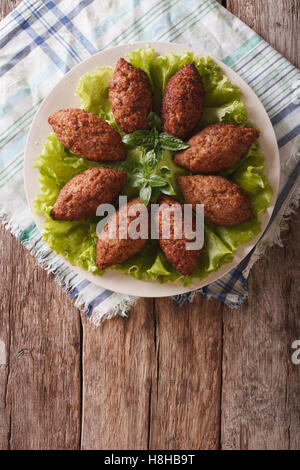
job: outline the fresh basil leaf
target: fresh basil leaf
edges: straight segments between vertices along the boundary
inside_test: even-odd
[[[153,170],[157,163],[156,153],[155,152],[153,148],[146,153],[144,161],[144,166],[145,164],[146,169]]]
[[[167,185],[167,181],[161,177],[157,175],[151,175],[149,179],[149,183],[151,186],[152,187],[162,187],[166,185]]]
[[[173,151],[176,151],[183,150],[189,147],[189,144],[186,143],[182,141],[182,140],[171,135],[166,133],[161,133],[159,136],[160,146],[161,144],[162,149]]]
[[[132,169],[130,173],[133,175],[143,175],[143,165],[141,165],[137,167]]]
[[[134,146],[154,147],[154,137],[152,132],[151,131],[143,130],[139,130],[129,134],[127,134],[122,137],[122,142],[127,145]]]
[[[159,132],[155,127],[154,129],[153,127],[152,132],[154,136],[154,146],[158,144],[159,144]]]
[[[152,190],[151,199],[150,197],[150,202],[153,204],[155,204],[157,200],[161,193],[161,192],[160,188],[153,188]]]
[[[148,184],[147,186],[143,186],[140,190],[140,194],[139,192],[141,202],[146,206],[147,206],[149,202],[151,197],[152,189]]]
[[[142,187],[145,182],[144,176],[143,173],[137,173],[139,174],[134,174],[130,175],[127,179],[127,183],[132,187]]]
[[[153,128],[159,130],[157,131],[161,131],[162,127],[162,122],[158,115],[155,112],[151,111],[148,115],[147,120],[151,129]]]
[[[161,190],[161,192],[167,195],[173,196],[171,195],[176,195],[176,193],[171,183],[169,181],[168,184],[166,187],[162,187]]]
[[[159,170],[162,175],[166,177],[171,177],[172,175],[172,173],[168,166],[161,166]]]
[[[155,151],[157,162],[158,164],[163,158],[163,151],[160,145],[160,144],[154,149]]]

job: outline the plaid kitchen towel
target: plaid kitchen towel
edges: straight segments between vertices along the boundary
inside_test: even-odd
[[[239,266],[221,279],[198,291],[208,297],[213,296],[232,307],[238,307],[247,296],[247,276],[252,265],[264,252],[267,247],[280,242],[280,231],[284,226],[286,217],[294,211],[299,199],[299,134],[300,72],[250,29],[213,0],[95,0],[84,0],[76,2],[69,0],[25,0],[0,23],[0,73],[1,77],[0,112],[0,215],[4,223],[47,271],[55,274],[58,281],[75,301],[75,305],[83,309],[95,324],[116,314],[125,315],[137,298],[118,294],[98,287],[76,274],[54,253],[44,244],[27,207],[23,185],[23,162],[25,142],[29,127],[40,104],[53,86],[74,66],[96,52],[121,44],[138,41],[172,41],[201,50],[221,60],[235,70],[255,91],[267,110],[276,132],[281,160],[281,181],[280,192],[271,222],[257,246]],[[195,292],[175,299],[180,304],[187,299],[192,301]]]

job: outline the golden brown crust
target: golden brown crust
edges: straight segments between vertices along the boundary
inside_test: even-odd
[[[112,109],[116,122],[123,131],[127,133],[131,133],[139,129],[144,130],[148,129],[149,125],[147,121],[147,117],[153,106],[153,99],[151,85],[145,72],[133,66],[121,57],[116,65],[114,73],[109,83],[109,97]]]
[[[179,186],[186,202],[193,205],[193,209],[196,210],[196,204],[204,204],[204,217],[217,224],[225,226],[233,226],[250,219],[254,217],[251,207],[251,202],[243,190],[239,186],[223,177],[212,175],[194,175],[192,176],[180,176],[178,179]]]
[[[129,209],[135,204],[143,206],[139,198],[135,198],[126,205],[122,206],[117,212],[110,217],[102,232],[100,234],[97,242],[96,251],[96,264],[99,270],[105,269],[115,264],[119,264],[135,255],[145,246],[147,239],[137,238],[139,239],[130,239],[128,232],[128,228],[130,223],[139,216],[139,212],[135,215],[128,215]],[[115,225],[118,227],[115,235],[114,230]],[[128,237],[121,238],[124,234]]]
[[[54,220],[84,220],[96,215],[97,207],[101,204],[113,202],[115,198],[119,195],[126,178],[126,172],[117,171],[109,168],[94,167],[76,175],[62,188],[50,214]]]
[[[186,250],[186,243],[193,241],[187,237],[187,233],[184,232],[184,225],[182,221],[182,232],[183,236],[180,240],[176,236],[176,234],[181,233],[181,227],[176,224],[176,217],[173,211],[177,209],[183,214],[183,205],[173,198],[166,196],[160,197],[160,209],[158,213],[159,244],[167,259],[175,268],[185,276],[191,275],[195,270],[202,250]],[[170,216],[170,238],[167,239],[163,238],[163,227],[167,227],[168,222]],[[195,218],[193,218],[193,222],[192,229],[195,230]],[[172,213],[168,214],[168,207],[172,207]]]
[[[187,138],[195,128],[201,117],[203,111],[204,97],[204,87],[200,76],[194,64],[190,63],[184,66],[174,75],[171,78],[167,84],[163,97],[161,114],[163,122],[163,131],[173,135],[181,139]]]
[[[256,129],[233,125],[233,124],[220,123],[206,127],[191,138],[188,142],[190,147],[187,149],[177,153],[174,158],[175,163],[195,173],[214,173],[231,167],[241,160],[242,157],[246,155],[252,143],[257,139],[259,135]]]
[[[79,109],[71,108],[58,111],[49,117],[48,121],[57,135],[58,139],[62,142],[65,147],[69,149],[77,155],[83,158],[94,161],[120,161],[126,158],[125,148],[122,142],[121,137],[117,130],[111,126],[103,119],[92,113]]]

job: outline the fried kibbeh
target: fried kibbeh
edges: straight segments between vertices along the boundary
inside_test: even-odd
[[[141,216],[143,224],[148,224],[149,215],[148,212],[148,208],[146,213],[140,212],[139,208],[146,209],[139,198],[135,198],[128,203],[124,205],[110,217],[107,223],[98,238],[96,248],[96,265],[100,271],[113,265],[121,263],[140,252],[147,242],[147,239],[139,238],[136,239],[130,238],[129,230],[129,226],[137,217]],[[136,206],[137,212],[132,215],[129,213],[131,208],[136,209],[132,206]],[[148,219],[144,221],[144,215]]]
[[[160,205],[158,213],[158,223],[159,243],[162,250],[168,261],[180,272],[185,276],[191,275],[195,270],[202,250],[186,250],[186,243],[192,242],[194,240],[189,237],[183,222],[183,218],[179,218],[181,226],[176,216],[176,211],[178,214],[178,219],[183,212],[183,204],[181,204],[176,200],[168,196],[162,196],[159,201]],[[194,232],[196,225],[195,216],[193,216],[192,229]],[[170,229],[169,233],[164,231],[170,225]],[[164,238],[164,233],[170,237],[168,238]]]
[[[182,67],[171,77],[166,86],[163,97],[162,104],[161,115],[163,123],[163,128],[164,132],[171,134],[183,140],[189,136],[198,123],[202,115],[204,100],[204,88],[202,80],[194,64],[188,63]]]
[[[193,136],[187,143],[191,146],[187,149],[179,152],[174,156],[174,162],[178,165],[187,169],[194,173],[214,173],[231,167],[240,161],[247,153],[250,147],[258,138],[259,134],[256,129],[233,125],[234,124],[219,123],[207,127],[202,130]]]
[[[115,128],[111,126],[103,119],[94,114],[81,109],[71,108],[58,111],[49,117],[48,122],[52,127],[58,138],[63,145],[77,155],[85,159],[95,161],[120,161],[126,158],[125,148],[120,135]]]
[[[219,225],[228,226],[233,226],[248,220],[252,219],[254,215],[251,208],[251,204],[250,200],[243,190],[236,184],[223,177],[214,175],[195,175],[191,176],[180,176],[177,180],[186,203],[193,204],[193,209],[196,210],[196,204],[204,204],[204,217]]]
[[[137,130],[145,130],[149,128],[147,117],[153,106],[153,98],[151,85],[145,72],[133,66],[121,57],[116,65],[115,70],[109,82],[109,97],[113,114],[117,123],[122,130],[127,133],[132,133]]]
[[[66,220],[70,221],[87,219],[96,215],[97,207],[101,204],[113,202],[119,194],[126,179],[126,172],[113,170],[109,168],[94,167],[74,176],[61,190],[50,214],[53,219],[58,220]]]

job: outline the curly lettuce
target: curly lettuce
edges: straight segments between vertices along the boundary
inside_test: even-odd
[[[233,227],[218,226],[210,222],[205,222],[205,245],[197,267],[192,276],[185,277],[168,262],[155,240],[149,240],[144,248],[140,253],[119,265],[112,267],[139,279],[149,279],[161,282],[180,281],[186,286],[190,284],[193,278],[202,279],[225,264],[231,262],[238,246],[247,243],[262,231],[258,216],[269,206],[272,196],[272,190],[264,174],[265,159],[261,152],[257,141],[251,147],[247,155],[235,166],[222,174],[242,187],[250,198],[255,218]],[[126,169],[126,165],[137,165],[143,161],[145,151],[140,147],[127,150],[126,162],[107,164],[92,162],[82,159],[65,148],[58,140],[56,134],[50,134],[43,149],[34,166],[40,169],[39,179],[41,191],[34,202],[34,209],[45,216],[43,239],[56,253],[61,254],[73,265],[78,265],[96,275],[101,275],[95,264],[95,258],[97,237],[96,232],[97,218],[76,222],[55,221],[50,216],[50,212],[61,188],[76,174],[94,166],[107,166],[118,169]],[[154,95],[156,112],[159,112],[164,89],[169,79],[186,63],[194,62],[204,83],[205,93],[204,112],[198,127],[202,128],[213,123],[224,122],[242,125],[250,125],[240,90],[228,80],[218,65],[209,57],[198,57],[189,51],[179,55],[169,54],[159,57],[153,49],[139,49],[128,54],[128,60],[135,66],[145,71],[150,81]],[[111,124],[118,128],[112,113],[108,96],[108,82],[114,70],[110,67],[103,67],[85,74],[79,80],[75,93],[80,97],[83,108],[105,119]],[[177,199],[183,200],[177,182],[177,176],[190,173],[174,164],[170,151],[164,151],[162,160],[156,168],[155,172],[167,177],[175,190]],[[131,198],[137,196],[137,189],[130,187],[127,181],[122,193]]]

